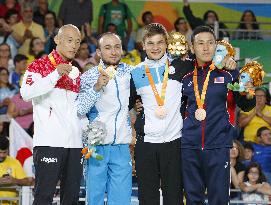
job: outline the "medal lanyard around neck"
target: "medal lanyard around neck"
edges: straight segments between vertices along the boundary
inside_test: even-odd
[[[198,108],[203,108],[204,103],[209,81],[211,70],[212,72],[215,68],[214,64],[212,63],[209,68],[209,69],[208,73],[204,82],[202,92],[200,97],[198,85],[198,80],[197,76],[198,76],[197,68],[195,66],[193,77],[194,91]]]
[[[169,69],[168,60],[166,62],[166,66],[165,68],[163,81],[161,93],[161,97],[160,97],[154,82],[152,75],[151,75],[149,67],[146,64],[145,66],[146,74],[150,83],[151,87],[155,97],[156,101],[159,106],[163,106],[164,105],[166,89],[168,80]]]
[[[48,55],[50,61],[55,68],[57,65],[56,61],[55,60],[55,59],[51,53]]]

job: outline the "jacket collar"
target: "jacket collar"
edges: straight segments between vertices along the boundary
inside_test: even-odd
[[[168,58],[167,53],[165,53],[162,58],[161,58],[158,60],[154,60],[148,59],[146,56],[145,61],[145,66],[146,64],[149,68],[156,67],[160,67],[165,65],[167,60],[168,60]]]

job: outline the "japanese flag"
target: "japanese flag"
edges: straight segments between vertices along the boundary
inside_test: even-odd
[[[23,128],[13,119],[12,119],[10,123],[9,131],[10,149],[9,147],[10,155],[20,161],[25,171],[27,176],[30,177],[34,177],[34,173],[33,156],[33,140]]]

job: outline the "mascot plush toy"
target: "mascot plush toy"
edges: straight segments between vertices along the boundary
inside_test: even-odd
[[[234,57],[235,53],[235,51],[231,44],[224,40],[220,40],[222,41],[218,41],[217,44],[215,55],[213,59],[213,62],[215,66],[219,69],[222,69],[223,67],[222,62],[224,58],[228,56],[230,57]]]
[[[244,94],[248,94],[251,96],[255,95],[254,91],[254,87],[256,87],[261,86],[263,82],[264,73],[263,66],[256,61],[253,61],[248,63],[240,70],[239,81],[239,83],[229,84],[227,85],[228,89],[235,91],[237,91]],[[248,84],[251,84],[253,87],[250,88],[246,88],[246,86],[244,86]]]
[[[178,32],[170,32],[168,38],[167,42],[168,44],[168,51],[171,56],[171,57],[175,58],[176,57],[181,57],[186,55],[188,51],[188,44],[185,36]]]

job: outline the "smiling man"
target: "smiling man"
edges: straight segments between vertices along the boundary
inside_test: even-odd
[[[78,94],[80,86],[80,81],[79,70],[76,75],[71,75],[70,73],[76,74],[76,69],[71,67],[71,60],[74,59],[76,53],[79,48],[81,39],[80,31],[74,26],[69,24],[61,27],[55,39],[56,46],[56,50],[52,51],[49,55],[39,59],[30,64],[24,76],[21,89],[21,94],[24,100],[28,101],[32,99],[33,109],[34,129],[33,144],[34,148],[33,153],[33,157],[35,169],[35,180],[34,205],[47,205],[52,203],[54,194],[58,181],[61,180],[60,191],[60,201],[62,205],[77,205],[80,187],[80,182],[82,174],[81,153],[82,144],[81,135],[81,128],[79,119],[77,116],[77,109],[75,104],[75,100]]]
[[[163,194],[163,205],[182,205],[182,187],[181,170],[180,147],[180,142],[182,123],[182,117],[180,111],[182,91],[182,86],[180,82],[183,76],[187,73],[190,68],[183,68],[177,69],[170,64],[166,51],[167,47],[167,33],[164,27],[160,24],[151,23],[153,24],[146,25],[143,34],[143,48],[146,52],[147,56],[144,62],[140,64],[132,71],[131,90],[131,104],[133,104],[139,95],[143,103],[143,109],[137,117],[135,124],[136,134],[137,139],[135,149],[136,169],[139,191],[139,201],[141,205],[158,205],[160,202],[159,188],[161,187]]]
[[[95,158],[90,158],[87,165],[87,178],[86,182],[87,192],[87,204],[104,205],[104,200],[105,192],[107,192],[107,203],[111,205],[130,205],[131,201],[132,185],[132,165],[129,147],[132,135],[128,115],[128,110],[130,90],[130,75],[131,67],[126,64],[120,62],[122,54],[122,45],[120,37],[116,34],[108,32],[101,35],[98,40],[98,47],[96,51],[101,60],[99,65],[89,70],[82,75],[81,80],[81,89],[77,100],[78,106],[78,114],[83,118],[87,115],[89,122],[100,122],[104,124],[107,132],[102,144],[97,146],[97,153],[103,155],[104,159],[98,162]],[[108,67],[115,71],[114,76],[107,73]]]

